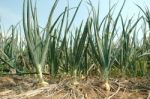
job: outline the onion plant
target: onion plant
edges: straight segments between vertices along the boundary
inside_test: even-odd
[[[75,28],[75,31],[71,31],[71,27],[76,16],[80,6],[82,2],[82,0],[81,0],[75,10],[75,12],[74,12],[72,17],[70,18],[71,20],[69,21],[69,7],[66,7],[66,9],[63,19],[61,23],[61,27],[64,27],[64,29],[60,28],[60,30],[58,31],[62,32],[63,30],[64,36],[60,46],[60,50],[59,54],[56,54],[61,58],[60,62],[62,66],[60,66],[61,70],[62,70],[63,68],[64,72],[69,73],[74,76],[75,80],[73,83],[76,84],[78,84],[77,80],[77,76],[79,73],[82,67],[81,68],[81,64],[83,67],[84,63],[83,65],[83,59],[84,55],[83,55],[85,51],[87,42],[86,43],[87,37],[88,32],[87,34],[88,29],[89,19],[87,21],[84,27],[84,29],[82,29],[83,27],[83,23],[80,24],[79,28]],[[65,22],[63,21],[66,20]]]
[[[125,0],[115,20],[112,19],[112,15],[111,12],[112,10],[110,9],[106,17],[105,17],[101,23],[100,25],[99,22],[99,9],[97,13],[96,12],[94,9],[93,5],[90,3],[93,12],[92,23],[93,26],[90,28],[89,33],[89,37],[90,43],[92,50],[94,57],[95,55],[95,60],[97,60],[100,66],[101,72],[102,70],[103,77],[105,81],[105,84],[106,90],[110,90],[110,86],[108,82],[109,78],[109,75],[110,69],[112,65],[115,58],[113,54],[114,53],[113,50],[113,45],[112,47],[113,42],[116,32],[116,28],[118,21],[119,18],[122,10],[125,3]]]
[[[69,34],[70,36],[70,31],[72,31],[71,28],[73,24],[75,19],[80,6],[82,2],[82,0],[81,0],[77,6],[77,7],[74,8],[75,11],[71,13],[73,14],[70,18],[69,14],[70,16],[70,11],[72,10],[74,10],[69,8],[69,4],[66,8],[65,6],[65,9],[63,13],[63,16],[59,26],[57,28],[54,33],[55,34],[51,34],[54,36],[50,39],[49,52],[49,56],[47,57],[49,57],[48,61],[50,66],[50,68],[52,75],[56,75],[56,72],[57,74],[59,67],[60,69],[59,65],[65,64],[64,65],[62,68],[67,69],[69,61],[68,57],[70,57],[68,53],[68,47],[70,47],[69,43],[67,42],[68,36]],[[59,37],[62,36],[63,33],[64,37],[63,38]],[[58,58],[62,58],[61,60]],[[63,62],[65,59],[65,63]],[[65,54],[64,56],[62,55]],[[62,38],[62,42],[61,40]]]
[[[147,63],[147,58],[149,54],[149,52],[146,47],[147,46],[146,33],[146,28],[144,28],[143,35],[143,42],[141,47],[140,45],[137,41],[137,34],[138,36],[136,29],[137,29],[137,25],[142,18],[143,17],[136,18],[138,19],[134,22],[133,22],[131,17],[128,21],[129,22],[124,22],[123,18],[121,16],[122,32],[119,43],[120,42],[118,49],[120,50],[118,50],[119,54],[118,53],[119,57],[118,58],[119,64],[122,70],[122,72],[124,75],[127,74],[133,74],[131,75],[136,76],[138,71],[140,70],[138,69],[140,66],[140,69],[144,68]],[[143,64],[142,62],[142,67],[141,65],[141,61],[143,61],[143,58],[145,62]]]
[[[58,16],[54,22],[53,24],[52,17],[59,0],[57,0],[55,1],[51,10],[49,16],[45,30],[41,31],[38,23],[37,14],[37,10],[36,5],[33,9],[32,5],[32,1],[30,0],[24,0],[23,7],[23,26],[24,30],[25,38],[26,39],[28,48],[31,55],[32,62],[36,69],[37,74],[39,81],[39,83],[43,85],[47,85],[48,83],[45,82],[42,75],[42,68],[45,64],[45,62],[47,58],[47,54],[50,41],[51,36],[53,36],[54,35],[50,35],[54,32],[54,29],[57,23],[62,15]]]
[[[147,50],[146,51],[149,50],[150,40],[149,41],[150,37],[149,39],[150,35],[150,10],[147,5],[145,8],[146,9],[144,9],[138,5],[137,4],[138,8],[141,8],[139,9],[143,12],[144,16],[143,18],[144,20],[144,26],[145,26],[143,30],[144,35],[143,40],[143,45],[142,50],[145,50],[143,51]],[[150,61],[150,56],[147,56],[146,61],[147,59],[147,65],[149,65]],[[147,26],[148,23],[149,29],[146,28]],[[147,34],[149,34],[149,36],[147,39]],[[146,64],[146,63],[145,62],[145,64]],[[146,67],[146,66],[145,65],[145,67]]]
[[[71,67],[73,70],[73,75],[75,78],[74,84],[78,84],[77,79],[77,75],[81,73],[80,72],[84,71],[83,70],[83,66],[87,65],[86,64],[86,61],[83,60],[87,57],[85,56],[84,55],[84,54],[88,46],[88,42],[87,40],[88,34],[88,30],[90,19],[87,19],[87,21],[82,32],[81,28],[82,30],[82,23],[79,28],[80,29],[76,29],[75,33],[75,37],[73,41],[73,37],[70,42],[70,46],[68,50],[69,50],[68,56],[69,58],[69,65],[71,65]]]
[[[18,42],[18,36],[17,29],[17,25],[15,26],[12,25],[8,30],[7,34],[11,33],[10,34],[12,35],[8,36],[8,37],[3,35],[1,31],[0,35],[1,35],[0,47],[1,45],[0,50],[0,60],[6,65],[3,65],[3,68],[5,68],[11,71],[11,69],[13,69],[17,71],[17,73],[21,73],[21,71],[16,67],[18,52],[17,54],[18,50],[17,46]]]
[[[136,42],[137,37],[137,33],[135,32],[138,32],[134,30],[136,30],[135,26],[136,28],[137,24],[141,18],[138,18],[136,22],[134,24],[132,21],[132,19],[131,19],[127,22],[124,22],[122,16],[121,18],[122,28],[122,32],[120,40],[119,48],[118,48],[119,50],[118,51],[120,52],[119,56],[121,56],[117,59],[119,59],[120,67],[122,68],[122,72],[124,72],[125,73],[129,68],[133,70],[135,70],[136,64],[135,65],[137,58],[137,56],[141,53],[137,53],[139,52],[137,48],[138,46],[138,44]],[[127,25],[125,24],[127,23]],[[133,25],[131,24],[133,23]]]

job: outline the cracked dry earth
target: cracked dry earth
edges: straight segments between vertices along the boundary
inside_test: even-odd
[[[111,91],[107,92],[104,88],[103,85],[104,81],[97,77],[89,77],[85,79],[79,80],[79,84],[77,85],[73,85],[72,83],[73,79],[70,77],[69,79],[68,77],[64,79],[65,78],[53,81],[46,80],[50,83],[49,84],[48,86],[41,87],[37,85],[37,81],[32,77],[22,76],[7,76],[3,77],[0,77],[0,99],[150,99],[150,78],[131,78],[125,79],[121,78],[113,79],[111,78],[109,84],[110,82],[111,87]]]

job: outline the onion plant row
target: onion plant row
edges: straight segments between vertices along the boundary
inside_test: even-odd
[[[122,11],[125,6],[125,0],[117,15],[114,16],[114,9],[116,5],[109,9],[108,13],[101,21],[100,18],[99,4],[97,9],[93,6],[91,1],[89,0],[88,3],[90,10],[88,15],[86,21],[82,21],[77,27],[73,27],[75,19],[82,4],[82,0],[79,3],[76,8],[69,8],[69,5],[65,7],[63,11],[59,15],[54,17],[59,0],[55,0],[55,1],[52,7],[45,27],[40,28],[37,13],[37,7],[33,5],[31,0],[24,0],[23,4],[22,23],[24,36],[20,33],[22,28],[18,25],[14,26],[11,26],[10,36],[5,36],[1,28],[0,35],[0,69],[2,74],[5,68],[14,69],[20,74],[27,72],[32,73],[36,73],[40,84],[47,84],[43,78],[43,74],[46,73],[53,77],[70,75],[75,79],[74,84],[78,84],[77,79],[82,76],[98,75],[104,79],[106,83],[105,84],[107,90],[110,90],[109,81],[110,74],[113,74],[113,72],[118,72],[117,76],[118,75],[135,76],[144,76],[148,75],[149,70],[150,56],[149,50],[150,46],[149,39],[147,35],[147,25],[149,25],[149,17],[150,13],[148,7],[147,7],[145,11],[138,5],[139,9],[141,9],[145,16],[138,17],[135,21],[133,18],[124,20],[122,13]],[[143,38],[141,43],[138,39],[138,33],[141,29]],[[138,25],[142,23],[140,28]]]

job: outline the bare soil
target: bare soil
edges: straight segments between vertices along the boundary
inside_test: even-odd
[[[119,78],[115,79],[111,78],[109,81],[110,85],[111,85],[111,89],[110,91],[106,91],[103,85],[104,83],[105,82],[101,79],[97,77],[90,77],[82,79],[79,80],[79,84],[78,85],[74,85],[73,82],[73,78],[69,77],[67,77],[63,79],[57,79],[52,81],[48,76],[46,79],[46,81],[50,83],[48,84],[50,85],[42,87],[38,85],[38,83],[35,79],[34,81],[35,78],[27,76],[6,76],[4,77],[0,77],[0,99],[150,99],[150,78],[146,77],[140,78],[142,77],[130,78],[127,79],[123,78]]]

